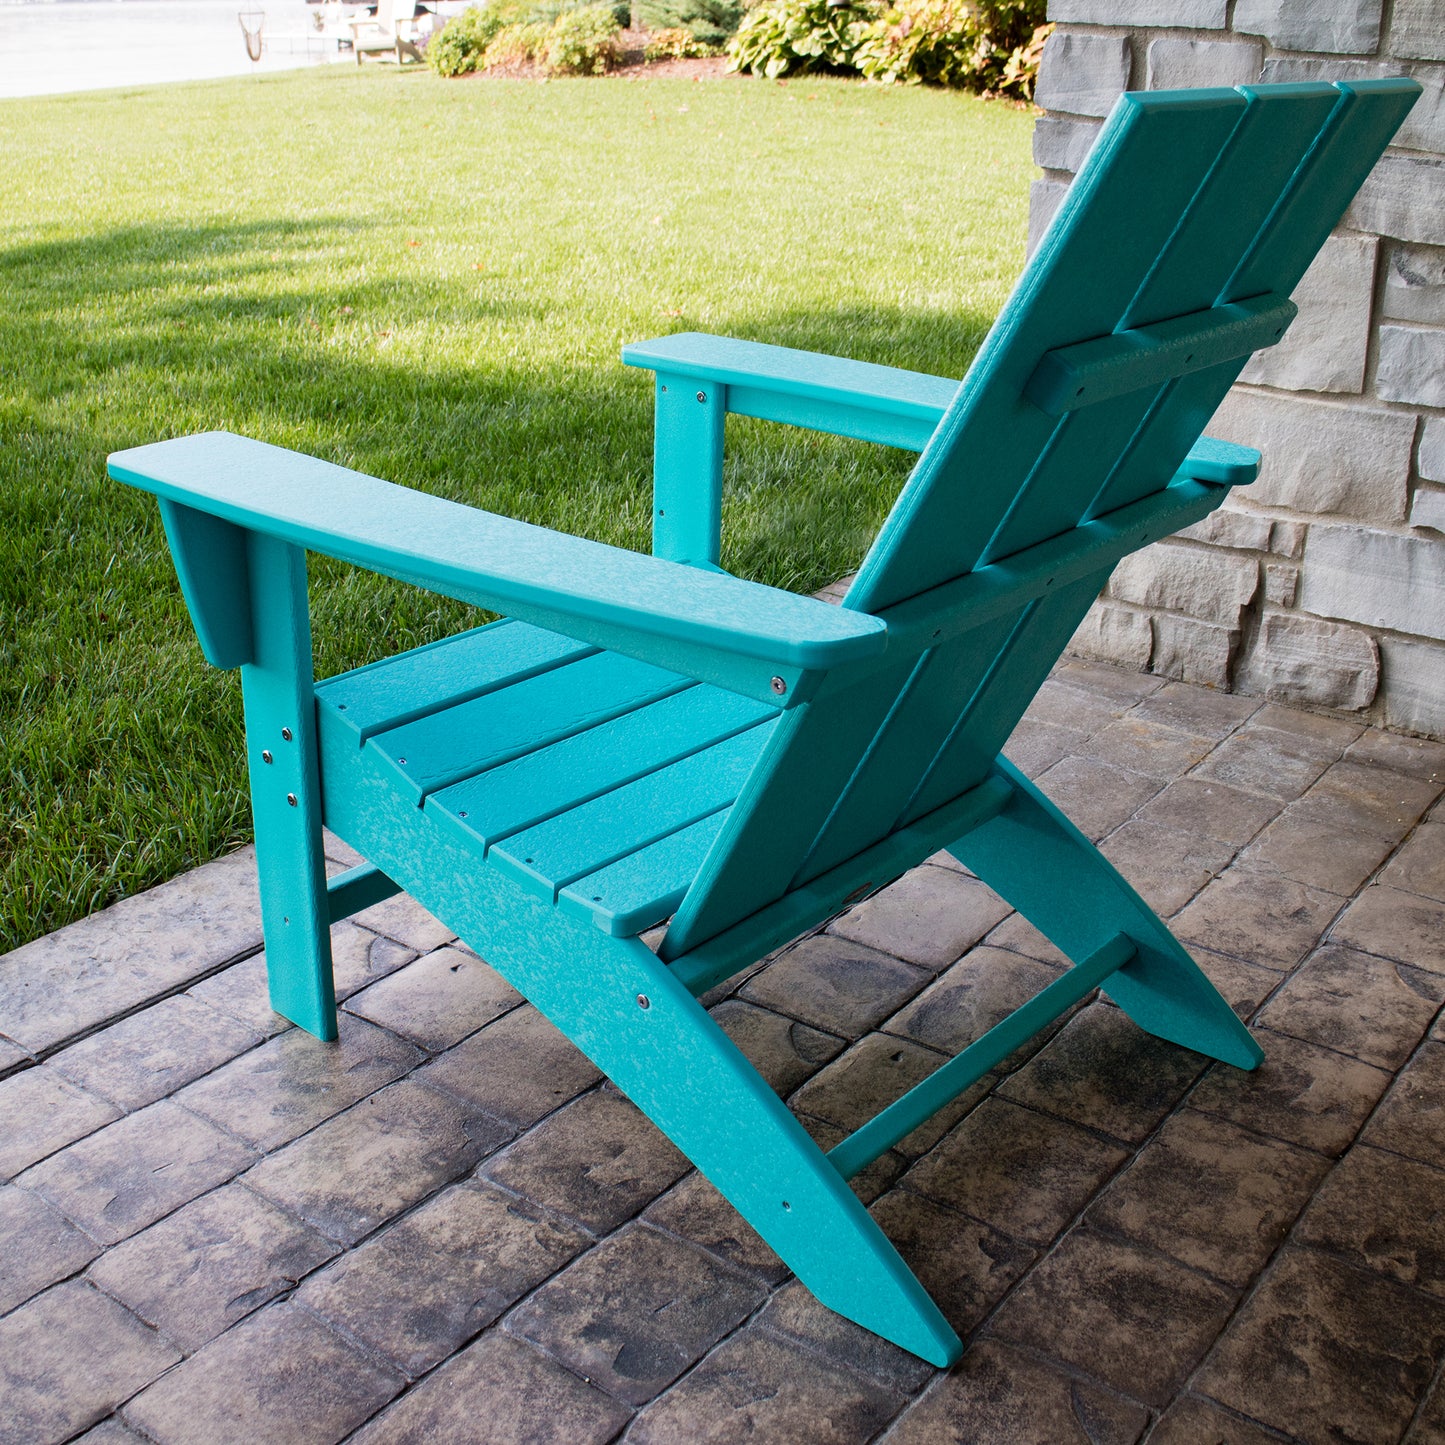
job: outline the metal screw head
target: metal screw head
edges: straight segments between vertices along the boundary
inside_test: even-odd
[[[696,398],[699,403],[705,403],[707,398],[705,391],[698,391],[696,394]]]
[[[269,765],[273,763],[273,754],[268,750],[263,750],[262,755],[261,754],[263,763]]]
[[[638,994],[636,1000],[639,1007],[645,1010],[650,1008],[650,1000],[645,994]]]
[[[787,683],[781,676],[772,676],[770,684],[771,688],[774,693],[781,696],[787,693]]]
[[[293,738],[292,730],[288,727],[283,727],[281,733],[283,740],[289,741]]]
[[[289,806],[294,807],[298,806],[297,796],[293,793],[287,793],[287,802]]]

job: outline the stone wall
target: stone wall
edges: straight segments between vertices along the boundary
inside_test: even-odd
[[[1258,483],[1236,491],[1213,517],[1127,560],[1072,643],[1075,653],[1309,707],[1339,710],[1401,730],[1445,737],[1445,0],[1051,0],[1049,17],[1058,26],[1045,47],[1033,152],[1044,173],[1032,196],[1030,243],[1037,241],[1120,90],[1409,74],[1425,88],[1401,132],[1294,295],[1301,312],[1283,344],[1253,360],[1209,427],[1211,434],[1261,448],[1265,458]]]

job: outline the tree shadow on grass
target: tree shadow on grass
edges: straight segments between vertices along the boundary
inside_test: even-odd
[[[0,648],[0,951],[240,845],[249,834],[238,687],[203,663],[184,613],[153,500],[104,476],[107,452],[194,431],[230,429],[458,500],[624,546],[646,549],[650,539],[651,387],[647,376],[619,365],[610,341],[540,361],[495,339],[527,329],[546,335],[552,309],[545,300],[490,294],[442,276],[369,277],[350,265],[375,242],[368,226],[352,219],[317,219],[127,229],[1,251],[0,389],[0,606],[9,620]],[[735,418],[729,421],[725,563],[742,575],[810,591],[856,564],[912,463],[906,454]],[[991,318],[859,308],[729,316],[730,334],[954,375],[963,373]],[[311,600],[319,676],[443,636],[477,620],[470,608],[314,558]],[[308,257],[341,253],[349,265],[320,276]],[[446,345],[405,345],[407,328],[419,325]]]

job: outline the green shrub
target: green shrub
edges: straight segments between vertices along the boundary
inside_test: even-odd
[[[639,0],[638,10],[641,22],[649,31],[664,32],[679,29],[686,29],[695,40],[706,46],[721,46],[738,28],[744,13],[743,0]]]
[[[1025,78],[1019,62],[1043,20],[1044,5],[1037,0],[903,0],[883,11],[856,53],[856,66],[866,77],[888,83],[899,81],[931,83],[997,93],[1009,88],[1019,93]],[[1032,94],[1031,78],[1024,94]]]
[[[667,60],[700,57],[716,53],[716,47],[698,41],[689,29],[678,27],[649,32],[643,53],[644,62],[649,64]]]
[[[470,7],[433,34],[426,47],[426,59],[438,74],[449,77],[467,74],[486,67],[485,54],[503,29],[533,20],[532,7],[516,0],[495,0],[487,5]]]
[[[438,75],[453,77],[473,72],[480,67],[483,55],[502,23],[493,9],[473,6],[447,22],[445,26],[431,37],[426,49],[427,62]]]
[[[507,24],[498,31],[488,46],[480,62],[480,69],[490,69],[540,61],[543,57],[552,28],[547,21]]]
[[[546,21],[549,25],[568,12],[597,8],[604,0],[536,0],[529,8],[526,18],[532,21]],[[631,9],[630,0],[605,0],[615,19],[619,28],[626,29],[630,25]]]
[[[600,3],[562,12],[554,22],[547,38],[545,60],[548,70],[557,74],[600,74],[615,65],[622,55],[618,38],[621,29],[611,3]]]
[[[868,0],[770,0],[748,11],[728,48],[730,70],[760,72],[771,79],[791,73],[853,70],[853,56],[878,14],[878,6]]]
[[[770,0],[748,13],[729,48],[732,69],[756,71],[771,77],[817,69],[855,70],[879,82],[929,83],[1031,98],[1044,36],[1045,0],[829,0]]]

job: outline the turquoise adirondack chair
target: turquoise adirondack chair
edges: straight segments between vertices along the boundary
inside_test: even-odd
[[[272,1007],[324,1040],[336,1037],[328,924],[402,888],[430,908],[602,1068],[701,1169],[824,1304],[933,1363],[955,1360],[960,1340],[848,1185],[850,1177],[1100,985],[1142,1030],[1246,1069],[1262,1052],[1205,976],[1114,868],[999,751],[1119,557],[1204,516],[1257,470],[1258,454],[1199,436],[1250,352],[1277,341],[1295,312],[1288,296],[1414,100],[1409,80],[1124,95],[964,382],[696,334],[629,347],[626,362],[656,370],[656,545],[651,557],[549,532],[226,433],[186,437],[113,455],[111,476],[157,494],[181,585],[207,659],[241,673]],[[825,1155],[697,1001],[698,996],[943,847],[1040,928],[1074,963],[1058,980]],[[723,418],[730,411],[922,451],[919,460],[840,608],[740,580],[717,570]],[[501,613],[504,620],[318,683],[313,679],[304,551],[309,548]],[[328,882],[321,847],[325,823],[370,862]],[[640,935],[670,919],[655,954]]]

